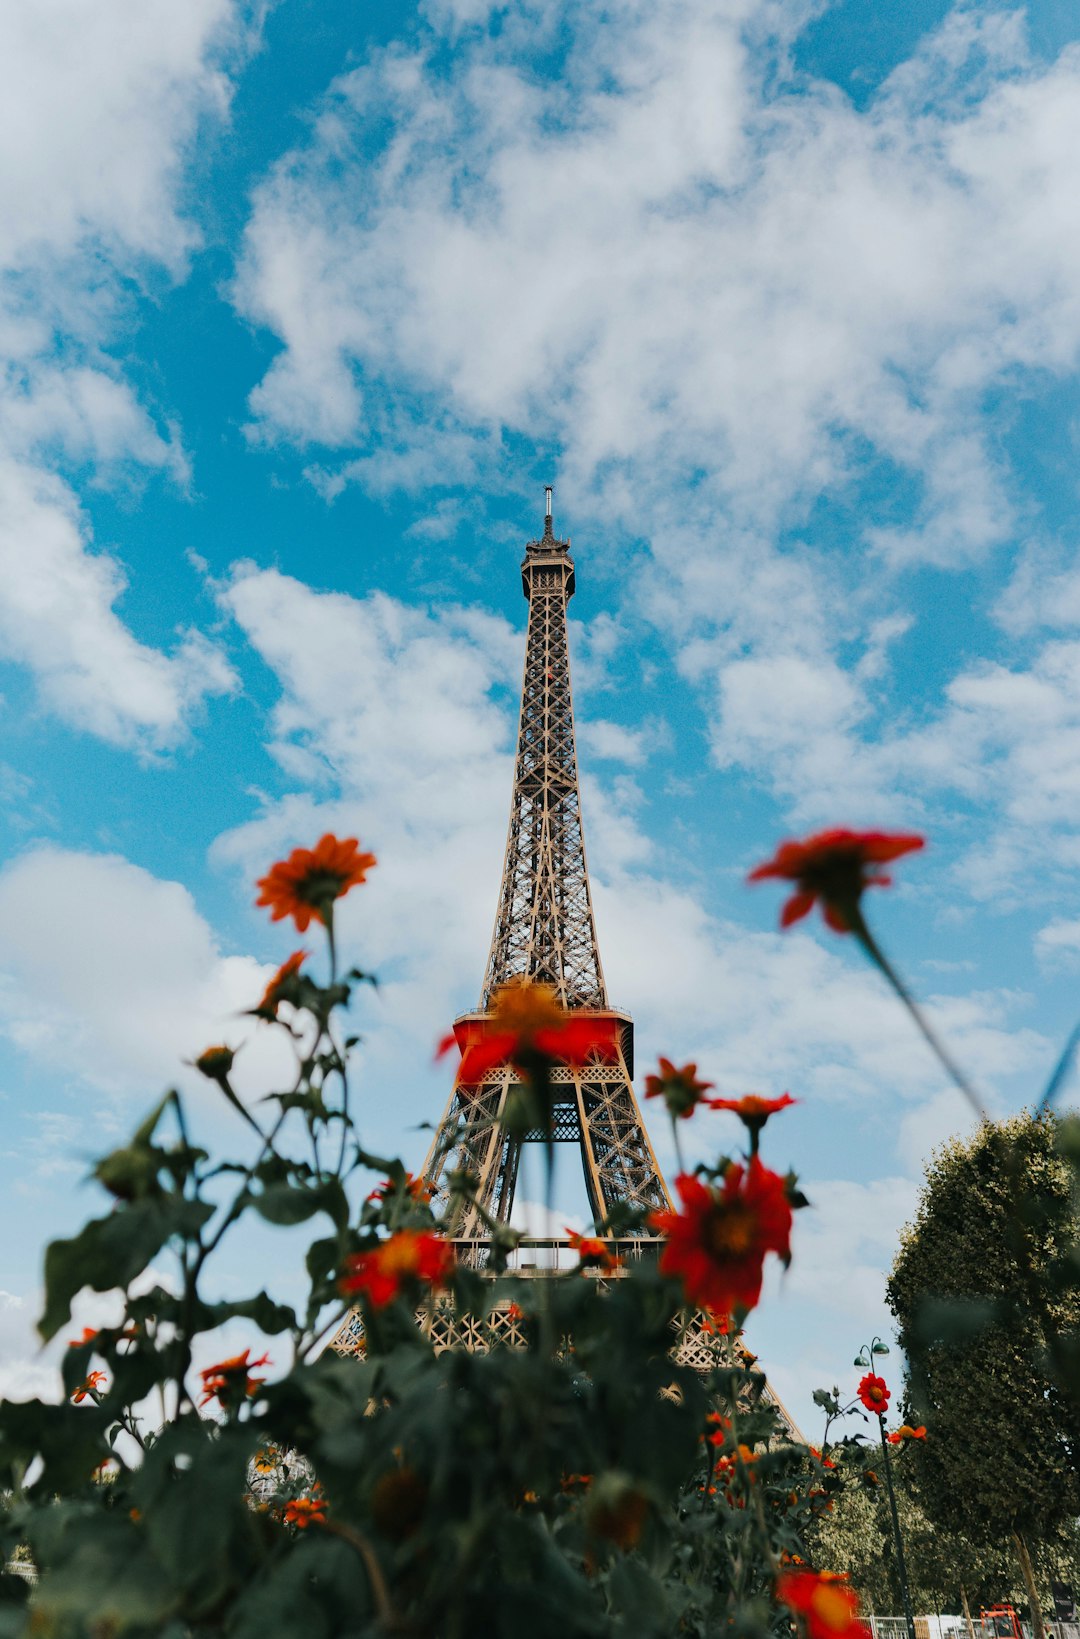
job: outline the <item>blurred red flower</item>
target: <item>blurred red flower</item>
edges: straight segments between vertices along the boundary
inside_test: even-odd
[[[261,892],[255,903],[270,908],[273,922],[291,915],[299,932],[306,932],[313,918],[328,924],[333,904],[353,887],[365,881],[367,873],[377,862],[373,854],[360,851],[357,838],[340,839],[327,832],[312,849],[296,848],[287,858],[272,865],[267,875],[256,883]]]
[[[806,916],[820,898],[825,922],[837,932],[850,932],[863,891],[870,885],[889,885],[892,879],[878,867],[924,846],[923,837],[909,833],[853,832],[839,828],[818,833],[802,841],[784,841],[772,859],[749,873],[750,882],[776,877],[797,883],[797,889],[786,902],[781,915],[781,927],[786,927]]]
[[[752,1309],[759,1301],[764,1258],[770,1250],[787,1260],[790,1255],[791,1210],[784,1178],[766,1169],[754,1155],[746,1167],[733,1163],[728,1167],[722,1187],[706,1186],[697,1176],[682,1174],[675,1181],[684,1210],[653,1212],[648,1222],[668,1238],[659,1260],[662,1273],[681,1279],[688,1302],[723,1314]]]
[[[760,1130],[771,1115],[798,1103],[786,1092],[779,1097],[770,1099],[754,1094],[745,1095],[738,1099],[711,1099],[707,1101],[711,1109],[726,1111],[737,1114],[752,1133]]]
[[[289,980],[298,975],[300,968],[310,953],[304,950],[297,950],[290,955],[277,971],[269,982],[259,1003],[253,1011],[268,1018],[276,1018],[278,1006],[283,998],[281,993],[283,988],[287,986]]]
[[[622,1263],[610,1242],[598,1237],[584,1236],[566,1227],[565,1231],[571,1249],[577,1251],[580,1261],[579,1268],[595,1267],[605,1271],[612,1271]]]
[[[343,1296],[362,1295],[376,1308],[382,1308],[395,1300],[405,1286],[417,1281],[438,1288],[446,1285],[453,1271],[455,1258],[453,1246],[437,1234],[401,1230],[370,1251],[352,1254],[347,1260],[344,1272],[337,1283]]]
[[[457,1080],[466,1085],[479,1081],[488,1071],[509,1060],[521,1072],[527,1074],[538,1058],[581,1066],[594,1053],[611,1061],[618,1055],[618,1025],[609,1016],[565,1009],[551,986],[519,975],[496,989],[489,1015],[474,1026],[463,1047]],[[440,1056],[454,1045],[456,1037],[451,1033],[439,1045]]]
[[[659,1074],[650,1074],[646,1076],[645,1098],[663,1097],[671,1117],[688,1118],[702,1100],[702,1095],[716,1084],[697,1079],[697,1063],[691,1062],[678,1069],[667,1057],[659,1056]]]
[[[868,1639],[871,1631],[859,1617],[857,1596],[846,1580],[831,1573],[799,1570],[783,1572],[776,1580],[776,1599],[803,1618],[807,1639]]]
[[[926,1440],[926,1429],[924,1425],[913,1427],[907,1424],[903,1424],[896,1430],[887,1436],[889,1443],[897,1445],[910,1440]]]
[[[301,1530],[307,1529],[311,1524],[320,1524],[325,1521],[327,1506],[325,1499],[313,1496],[304,1496],[287,1502],[284,1513],[284,1519],[286,1523],[294,1525]]]
[[[99,1386],[105,1384],[106,1379],[104,1371],[96,1370],[89,1373],[77,1390],[71,1396],[73,1403],[78,1404],[98,1390]]]
[[[250,1372],[270,1363],[266,1354],[256,1360],[249,1360],[250,1351],[246,1348],[243,1354],[216,1364],[201,1371],[204,1391],[200,1404],[204,1405],[216,1398],[221,1406],[228,1409],[239,1400],[253,1396],[265,1380],[251,1376]]]

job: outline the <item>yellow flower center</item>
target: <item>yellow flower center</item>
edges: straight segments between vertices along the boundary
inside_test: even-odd
[[[560,1004],[553,988],[546,984],[518,977],[499,988],[495,995],[492,1022],[494,1030],[498,1033],[513,1034],[523,1045],[529,1045],[540,1030],[564,1028],[567,1018],[567,1012]]]
[[[401,1276],[415,1274],[419,1260],[419,1252],[416,1238],[411,1235],[402,1234],[393,1236],[379,1251],[379,1261],[385,1273]]]
[[[758,1224],[757,1215],[745,1206],[737,1203],[718,1205],[710,1215],[705,1232],[705,1239],[709,1252],[719,1260],[736,1258],[746,1255],[754,1244]]]
[[[813,1613],[821,1623],[834,1632],[843,1632],[851,1625],[852,1619],[850,1595],[834,1585],[825,1584],[818,1587],[811,1597],[810,1604]]]

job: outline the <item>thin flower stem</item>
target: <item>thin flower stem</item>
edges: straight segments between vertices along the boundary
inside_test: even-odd
[[[361,1557],[368,1575],[379,1621],[385,1630],[392,1631],[396,1623],[396,1616],[384,1576],[373,1546],[367,1538],[355,1529],[331,1518],[325,1518],[318,1522],[321,1529],[337,1536],[351,1545]]]
[[[686,1168],[678,1128],[678,1118],[672,1113],[671,1118],[672,1135],[680,1173],[686,1173]]]
[[[989,1121],[989,1116],[979,1096],[966,1076],[930,1024],[908,989],[878,945],[867,925],[860,909],[856,907],[853,915],[849,912],[852,931],[869,958],[887,980],[911,1016],[925,1040],[951,1079],[968,1101],[983,1124]]]

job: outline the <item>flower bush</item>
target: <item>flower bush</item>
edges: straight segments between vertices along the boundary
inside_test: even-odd
[[[218,1043],[192,1061],[244,1121],[246,1157],[212,1157],[198,1141],[185,1100],[170,1091],[126,1142],[94,1166],[109,1208],[45,1253],[43,1339],[63,1336],[82,1290],[123,1294],[119,1322],[73,1337],[61,1361],[66,1400],[0,1404],[0,1636],[96,1639],[268,1634],[592,1639],[730,1633],[734,1639],[835,1639],[861,1630],[856,1596],[835,1566],[806,1564],[808,1534],[842,1495],[852,1463],[809,1448],[790,1439],[740,1334],[760,1297],[766,1259],[791,1260],[793,1215],[805,1203],[794,1175],[773,1170],[760,1153],[767,1122],[793,1102],[790,1096],[707,1100],[696,1066],[663,1059],[648,1094],[665,1098],[675,1134],[719,1108],[741,1118],[745,1148],[678,1174],[679,1209],[650,1215],[626,1206],[575,1239],[577,1266],[533,1280],[507,1269],[514,1235],[501,1225],[484,1274],[458,1263],[449,1229],[475,1188],[467,1173],[450,1172],[443,1195],[364,1146],[350,1079],[355,1040],[341,1023],[364,973],[338,970],[333,909],[376,865],[355,839],[328,837],[269,868],[258,903],[325,936],[325,969],[305,950],[288,956],[249,1013],[254,1029],[282,1032],[296,1050],[296,1080],[249,1105],[231,1084],[236,1047]],[[462,1082],[511,1061],[523,1079],[531,1126],[550,1122],[552,1067],[618,1051],[607,1020],[563,1014],[547,988],[521,980],[499,993],[491,1017],[459,1038]],[[910,1003],[862,920],[861,891],[915,840],[830,832],[754,874],[795,880],[798,898],[820,897],[831,924],[853,934]],[[305,1233],[303,1301],[288,1306],[264,1291],[224,1296],[215,1276],[224,1241],[250,1222]],[[355,1304],[362,1323],[362,1350],[345,1358],[326,1346]],[[475,1346],[436,1351],[428,1322],[442,1308]],[[222,1328],[252,1330],[248,1346],[202,1369]],[[659,1254],[618,1260],[613,1241],[641,1235]],[[933,1432],[907,1422],[896,1431],[897,1456]],[[827,1418],[845,1414],[836,1398],[823,1395]],[[505,1319],[528,1346],[510,1345]],[[692,1337],[699,1364],[679,1353]]]

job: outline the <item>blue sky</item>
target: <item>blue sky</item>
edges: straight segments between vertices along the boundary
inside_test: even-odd
[[[253,909],[251,882],[275,856],[330,829],[360,835],[381,866],[342,914],[350,950],[385,983],[362,1003],[365,1137],[417,1164],[448,1090],[430,1044],[479,991],[501,865],[525,619],[517,566],[549,481],[579,568],[571,637],[588,846],[610,994],[636,1016],[640,1070],[660,1052],[697,1061],[725,1092],[790,1090],[801,1103],[771,1130],[770,1159],[798,1164],[815,1207],[800,1221],[793,1269],[756,1317],[751,1336],[781,1391],[807,1423],[810,1389],[844,1376],[859,1342],[884,1327],[883,1278],[929,1151],[967,1121],[959,1101],[857,953],[814,924],[778,935],[779,895],[744,878],[780,837],[832,823],[920,829],[930,844],[873,903],[876,927],[997,1112],[1032,1102],[1080,1008],[1080,571],[1075,550],[1080,426],[1080,29],[1073,7],[678,0],[596,5],[432,0],[423,5],[41,0],[0,23],[0,548],[5,568],[0,617],[0,1089],[5,1193],[13,1216],[0,1277],[0,1383],[19,1394],[56,1382],[32,1341],[42,1244],[96,1208],[85,1170],[211,1039],[240,1040],[245,1093],[256,1096],[276,1070],[272,1047],[236,1018],[293,944]],[[241,1246],[220,1279],[295,1281],[291,1242]],[[231,1117],[192,1087],[201,1128],[214,1143],[242,1143]],[[719,1114],[692,1136],[701,1154],[736,1138]]]

